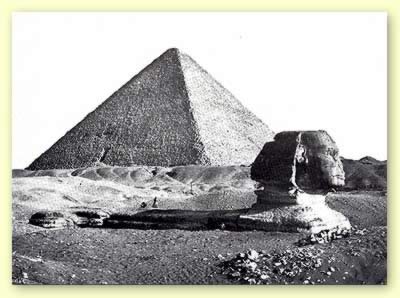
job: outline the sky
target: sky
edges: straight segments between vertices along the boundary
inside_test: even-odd
[[[326,130],[337,143],[342,156],[355,159],[369,155],[382,160],[387,158],[387,15],[383,12],[342,13],[123,13],[47,13],[17,12],[12,16],[12,168],[25,168],[42,153],[138,72],[169,48],[176,47],[194,59],[249,109],[275,132],[290,130]]]

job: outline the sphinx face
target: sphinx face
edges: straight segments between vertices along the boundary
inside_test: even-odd
[[[320,187],[324,188],[345,186],[345,174],[342,163],[340,159],[338,147],[328,134],[322,130],[317,134],[307,135],[303,136],[305,144],[308,162],[307,166],[312,168],[308,172],[312,173],[311,179],[314,180],[314,184],[320,184]]]
[[[329,187],[339,187],[344,186],[345,182],[345,173],[343,169],[343,166],[338,153],[335,153],[336,150],[329,150],[329,152],[317,154],[317,158],[319,159],[319,169],[321,173],[321,183]]]
[[[339,156],[339,151],[336,144],[327,132],[320,130],[318,131],[296,131],[282,132],[276,135],[274,141],[266,143],[264,147],[252,165],[251,174],[252,179],[256,180],[266,185],[285,189],[292,186],[309,191],[318,191],[322,189],[329,189],[333,187],[339,187],[345,185],[345,175],[342,163]]]

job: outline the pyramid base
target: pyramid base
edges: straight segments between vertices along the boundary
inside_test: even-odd
[[[271,231],[318,233],[323,230],[342,229],[350,229],[351,225],[348,219],[342,214],[332,209],[326,204],[324,195],[319,195],[297,192],[297,194],[291,195],[287,192],[271,191],[263,191],[258,193],[259,197],[257,202],[246,214],[240,215],[238,223],[239,226],[246,229],[250,228],[258,230]]]

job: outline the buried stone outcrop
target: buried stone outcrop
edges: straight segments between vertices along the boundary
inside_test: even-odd
[[[40,211],[34,214],[33,214],[29,220],[29,223],[33,225],[40,226],[46,228],[62,228],[69,227],[74,225],[73,221],[69,218],[64,216],[65,215],[61,212],[55,211]]]
[[[263,184],[263,189],[256,191],[258,197],[257,202],[246,214],[240,216],[239,221],[240,226],[251,226],[257,229],[287,231],[304,231],[313,233],[336,228],[348,229],[351,227],[347,218],[342,214],[329,208],[325,202],[325,194],[330,190],[344,185],[345,176],[339,154],[338,148],[332,138],[324,131],[293,131],[289,132],[282,132],[276,135],[274,141],[266,143],[264,147],[253,164],[251,171],[252,178]]]
[[[104,219],[108,218],[110,215],[108,212],[95,208],[90,209],[86,208],[82,209],[67,211],[40,211],[33,214],[29,220],[30,224],[43,227],[52,229],[57,228],[69,228],[77,226],[78,227],[102,227]]]

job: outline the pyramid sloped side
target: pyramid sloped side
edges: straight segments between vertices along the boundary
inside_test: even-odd
[[[267,141],[273,140],[274,133],[265,124],[246,108],[227,90],[201,67],[189,56],[185,54],[180,54],[180,59],[190,100],[191,108],[204,149],[212,165],[220,165],[251,164],[254,160]]]
[[[100,162],[111,165],[128,166],[133,164],[142,165],[158,165],[162,166],[209,163],[204,153],[204,149],[194,125],[182,72],[176,51],[170,50],[158,58],[115,93],[94,111],[88,115],[84,119],[30,165],[29,169],[75,168],[89,166],[96,162]]]

